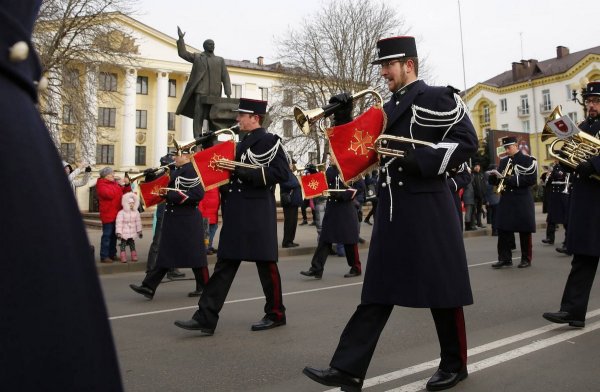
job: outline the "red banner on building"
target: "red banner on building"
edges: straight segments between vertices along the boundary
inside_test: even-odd
[[[361,174],[367,171],[378,162],[378,155],[373,149],[374,142],[383,131],[386,124],[386,117],[383,109],[376,106],[375,105],[349,123],[333,127],[327,129],[327,135],[330,145],[330,149],[337,163],[342,181],[347,185],[354,180],[359,178]]]
[[[301,186],[303,194],[303,199],[309,199],[320,196],[328,189],[328,186],[325,174],[324,172],[317,172],[317,173],[305,175],[301,177]]]
[[[219,168],[217,165],[217,161],[221,159],[235,160],[235,143],[232,141],[227,141],[198,152],[193,155],[192,162],[194,167],[205,190],[209,190],[229,182],[231,172],[228,170]]]

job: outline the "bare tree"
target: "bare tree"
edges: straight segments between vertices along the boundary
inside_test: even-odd
[[[371,66],[371,62],[376,57],[376,42],[386,36],[407,34],[409,30],[398,13],[384,2],[373,0],[333,0],[324,5],[320,11],[303,19],[299,29],[289,31],[277,44],[278,54],[285,66],[281,89],[284,96],[280,107],[274,107],[271,114],[274,120],[291,118],[290,105],[297,105],[304,108],[312,108],[324,106],[329,98],[344,91],[353,93],[368,88],[377,90],[381,93],[385,92],[379,84],[380,79],[378,67]],[[309,151],[316,151],[319,160],[324,162],[328,146],[321,132],[312,129],[309,135],[305,135],[296,129],[292,136],[285,139],[285,144],[293,148],[297,155],[303,156]],[[355,107],[356,112],[361,112],[372,103],[362,99]]]
[[[134,64],[137,51],[135,43],[122,24],[117,23],[117,17],[122,14],[130,15],[136,0],[43,0],[38,19],[33,34],[33,41],[40,58],[43,71],[48,79],[48,88],[41,98],[42,114],[55,143],[59,148],[61,139],[60,124],[62,124],[63,137],[69,140],[78,141],[81,147],[77,159],[95,163],[97,132],[97,90],[99,79],[98,73],[102,66],[125,65]],[[120,95],[111,88],[111,81],[101,77],[100,81],[108,85],[109,99],[121,100]]]

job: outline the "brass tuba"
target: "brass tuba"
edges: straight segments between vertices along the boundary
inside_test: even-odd
[[[310,134],[310,126],[331,115],[342,105],[339,103],[332,103],[320,108],[304,110],[297,106],[294,107],[293,112],[296,123],[304,134]],[[372,89],[365,89],[353,94],[351,97],[353,101],[368,94],[372,94],[377,102],[376,105],[382,106],[383,101],[379,93]],[[320,126],[320,130],[324,133],[326,133],[321,121]]]
[[[592,157],[600,155],[600,139],[581,131],[565,139],[558,138],[552,131],[548,123],[562,117],[560,104],[553,111],[547,119],[541,137],[541,141],[545,141],[551,138],[557,138],[550,144],[549,155],[565,165],[572,168],[576,168],[580,163],[585,161]],[[595,174],[590,177],[600,181],[600,175]],[[563,143],[558,149],[554,149],[559,143]]]

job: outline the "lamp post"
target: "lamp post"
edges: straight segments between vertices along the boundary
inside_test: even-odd
[[[587,85],[589,81],[586,77],[582,77],[580,80],[579,87],[578,85],[577,87],[572,89],[572,101],[577,103],[580,104],[583,108],[584,115],[584,119],[587,118],[587,108],[584,101],[583,96],[583,95],[586,91]],[[577,88],[578,87],[580,88],[580,91],[577,91]],[[582,97],[579,100],[578,94]]]

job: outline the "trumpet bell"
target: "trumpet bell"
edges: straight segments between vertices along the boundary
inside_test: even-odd
[[[297,124],[303,133],[307,136],[310,132],[310,126],[319,120],[324,117],[324,110],[321,108],[317,108],[308,110],[304,110],[297,106],[295,106],[293,110],[294,117]]]
[[[556,136],[552,131],[548,125],[549,122],[556,120],[564,115],[562,114],[561,109],[561,105],[558,105],[546,119],[541,138],[541,141],[544,142]]]

